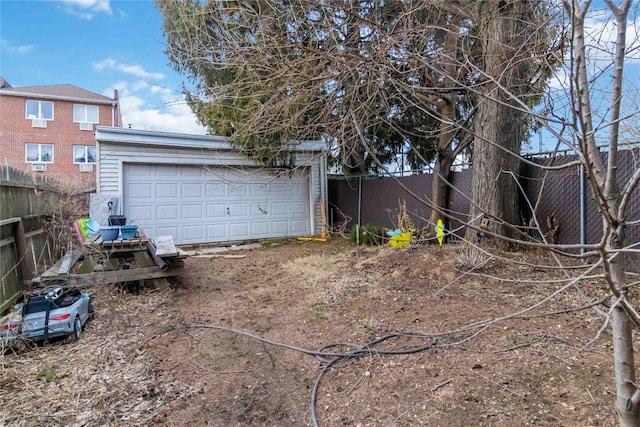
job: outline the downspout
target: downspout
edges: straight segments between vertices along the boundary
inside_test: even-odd
[[[327,184],[326,157],[323,153],[320,158],[319,166],[320,168],[319,172],[320,186],[320,197],[323,202],[320,206],[321,210],[323,205],[325,208],[325,212],[321,214],[321,218],[327,218],[328,201],[327,190]],[[321,229],[326,226],[328,228],[330,224],[321,224]]]
[[[310,227],[311,235],[316,235],[316,218],[314,202],[315,199],[314,194],[313,175],[313,171],[314,167],[312,165],[309,169],[309,202],[311,215],[310,216]]]
[[[96,192],[97,194],[101,193],[100,181],[100,176],[101,154],[101,145],[99,141],[96,141],[96,158],[97,156],[96,163]]]

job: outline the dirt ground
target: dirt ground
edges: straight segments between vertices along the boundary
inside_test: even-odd
[[[482,269],[465,274],[456,263],[457,245],[429,246],[396,249],[389,246],[357,248],[338,236],[326,242],[296,240],[266,243],[255,249],[228,252],[228,256],[189,257],[185,261],[176,289],[137,295],[122,294],[106,288],[95,291],[96,318],[89,322],[80,341],[52,345],[17,354],[9,352],[0,359],[0,425],[310,426],[315,422],[320,426],[616,426],[610,335],[593,309],[569,310],[587,304],[562,273],[526,264],[552,264],[550,256],[536,253],[500,252]],[[583,283],[584,292],[593,299],[604,295],[602,283]],[[521,311],[541,301],[533,310]]]

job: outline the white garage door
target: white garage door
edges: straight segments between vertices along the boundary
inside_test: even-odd
[[[278,177],[259,169],[237,169],[183,165],[137,164],[125,164],[123,190],[124,213],[129,221],[139,224],[150,237],[173,235],[174,242],[180,244],[233,241],[277,237],[290,237],[310,234],[309,193],[309,174],[304,170]]]

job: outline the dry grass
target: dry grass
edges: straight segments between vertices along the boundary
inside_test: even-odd
[[[159,317],[173,317],[164,312],[171,294],[132,297],[104,291],[99,295],[100,303],[96,305],[96,315],[99,321],[88,321],[83,339],[78,342],[58,343],[45,347],[37,347],[30,351],[4,354],[0,359],[0,425],[23,426],[64,425],[149,425],[158,409],[174,400],[180,399],[193,393],[193,389],[188,385],[163,377],[159,378],[155,362],[140,346],[146,340],[142,328],[130,322],[130,318],[148,318],[156,323]]]
[[[455,259],[460,266],[466,270],[479,270],[490,262],[494,257],[488,252],[477,246],[469,244],[465,244],[454,252]]]
[[[86,187],[72,184],[56,183],[55,190],[43,192],[40,202],[42,205],[40,211],[49,213],[43,224],[43,229],[49,233],[49,239],[52,244],[52,254],[55,259],[59,259],[69,250],[78,245],[77,238],[72,224],[78,219],[89,217],[89,193]]]

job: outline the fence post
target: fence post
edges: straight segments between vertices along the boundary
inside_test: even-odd
[[[361,215],[362,193],[362,176],[360,175],[358,179],[359,179],[358,186],[358,201],[357,212],[356,235],[356,243],[358,247],[360,244],[360,237],[361,219]]]
[[[581,164],[578,166],[579,170],[579,213],[580,235],[580,245],[586,245],[586,218],[585,177],[584,165]],[[584,255],[585,251],[584,247],[581,247],[580,252],[581,255]]]
[[[24,281],[32,279],[36,273],[36,269],[32,257],[28,256],[28,250],[29,246],[26,238],[24,225],[21,217],[13,225],[13,232],[17,255],[18,257],[18,275],[21,285],[22,290],[24,290]]]

